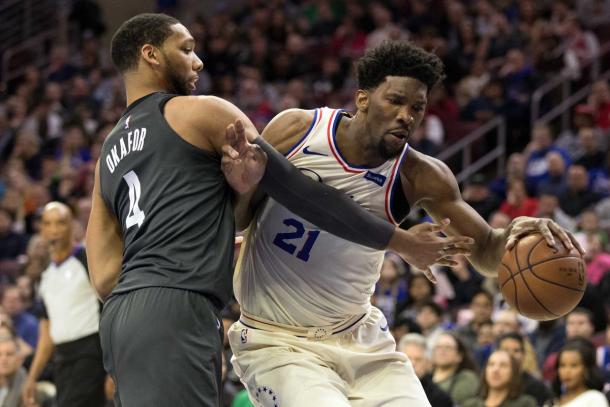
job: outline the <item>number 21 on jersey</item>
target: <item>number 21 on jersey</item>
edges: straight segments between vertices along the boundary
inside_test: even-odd
[[[301,239],[305,234],[305,226],[299,221],[292,218],[288,218],[283,221],[283,224],[295,230],[290,232],[278,233],[273,240],[273,244],[292,255],[294,254],[297,249],[297,245],[287,242],[292,240]],[[320,232],[317,229],[312,231],[307,231],[307,238],[302,245],[300,250],[296,253],[296,257],[301,260],[307,262],[310,256],[310,252]]]
[[[139,201],[141,194],[141,187],[139,179],[135,172],[132,170],[123,176],[129,188],[129,210],[125,220],[126,230],[135,225],[141,226],[145,218],[145,214],[139,207]]]

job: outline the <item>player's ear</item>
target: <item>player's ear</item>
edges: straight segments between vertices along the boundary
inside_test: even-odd
[[[369,100],[369,92],[365,90],[359,89],[356,93],[355,100],[355,104],[357,109],[360,111],[366,112],[368,110]]]
[[[160,52],[157,48],[150,44],[146,44],[142,46],[140,53],[141,57],[149,64],[155,66],[160,65],[159,57]]]

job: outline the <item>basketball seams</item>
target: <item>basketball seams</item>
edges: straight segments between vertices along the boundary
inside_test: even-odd
[[[571,256],[565,255],[562,255],[558,256],[546,259],[536,263],[530,265],[532,266],[529,267],[534,267],[545,263],[548,262],[555,260],[567,259],[574,258],[581,260],[583,258],[582,257],[575,255],[569,255]]]
[[[580,292],[584,293],[585,289],[579,289],[568,286],[554,281],[548,280],[544,278],[539,276],[535,273],[534,269],[530,269],[532,275],[539,279],[548,283],[578,292]],[[555,259],[550,259],[553,260],[561,260],[564,258],[557,258]],[[522,272],[518,273],[521,274],[521,273]]]
[[[550,314],[556,317],[557,317],[561,316],[551,311],[539,300],[530,287],[528,283],[523,274],[520,274],[522,280],[524,284],[528,290],[533,299],[546,311]]]
[[[521,308],[520,310],[519,302],[517,286],[515,279],[515,276],[511,269],[509,268],[514,288],[514,302],[518,312],[521,313]],[[520,243],[520,240],[518,240],[513,250],[514,255],[518,270],[522,270],[521,269],[518,256],[518,250],[517,250]]]
[[[526,268],[518,271],[518,272],[513,274],[509,267],[502,263],[503,266],[508,269],[512,276],[500,285],[500,290],[505,286],[507,282],[517,276],[521,275],[525,271],[529,270],[537,278],[550,284],[556,285],[564,288],[579,292],[583,292],[586,290],[582,290],[567,286],[564,285],[551,280],[546,279],[537,275],[533,269]],[[555,260],[561,260],[567,258],[581,258],[576,256],[570,256],[568,257],[558,257],[542,262],[534,264],[532,267],[537,265]]]
[[[520,314],[525,315],[522,311],[527,311],[531,318],[542,320],[555,319],[564,315],[562,307],[552,310],[558,304],[555,299],[547,298],[550,292],[555,293],[560,297],[564,295],[568,298],[581,298],[585,290],[576,288],[571,275],[560,273],[556,270],[563,267],[562,261],[567,261],[568,272],[573,267],[575,261],[578,268],[582,266],[582,257],[571,251],[561,253],[553,248],[545,246],[546,239],[540,235],[537,239],[535,235],[531,238],[518,240],[512,250],[506,252],[502,259],[498,268],[498,284],[508,303],[512,305]],[[512,279],[513,293],[507,285]],[[521,288],[516,280],[518,276],[521,276]],[[531,298],[522,297],[527,291]],[[537,266],[540,270],[534,271]],[[525,273],[528,269],[530,274]],[[558,261],[557,265],[552,263]],[[562,293],[566,289],[570,290]]]

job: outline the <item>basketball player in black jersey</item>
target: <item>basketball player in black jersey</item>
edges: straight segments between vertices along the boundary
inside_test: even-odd
[[[111,46],[112,59],[123,76],[126,90],[127,109],[105,141],[96,167],[92,209],[86,237],[91,280],[99,296],[106,299],[99,327],[105,367],[116,383],[115,402],[119,406],[218,406],[220,398],[222,328],[217,315],[231,297],[234,215],[247,211],[249,198],[258,184],[270,196],[303,218],[336,235],[376,249],[390,248],[410,260],[426,266],[434,263],[453,264],[447,254],[467,254],[472,243],[470,238],[437,236],[442,225],[433,225],[417,234],[396,228],[363,210],[346,195],[304,176],[259,137],[253,125],[241,111],[225,100],[207,96],[188,96],[194,87],[203,62],[194,54],[194,40],[186,28],[174,18],[160,14],[143,14],[126,21],[114,35]],[[227,127],[232,131],[232,123],[244,128],[248,141],[238,146],[225,178],[221,170],[221,158]]]

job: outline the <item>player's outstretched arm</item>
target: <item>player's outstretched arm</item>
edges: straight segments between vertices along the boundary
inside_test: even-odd
[[[102,300],[108,296],[117,283],[121,270],[123,247],[123,239],[119,224],[116,219],[109,211],[101,195],[99,176],[99,161],[95,171],[95,180],[92,198],[92,207],[86,233],[86,251],[91,282],[98,296]]]
[[[471,254],[468,258],[478,272],[486,276],[495,277],[502,257],[506,250],[511,248],[518,238],[534,232],[542,233],[550,245],[555,245],[559,241],[568,248],[574,246],[583,252],[573,236],[549,219],[542,219],[523,217],[514,219],[506,229],[494,229],[469,205],[462,199],[458,185],[454,175],[446,165],[438,160],[414,151],[402,170],[403,188],[407,193],[409,201],[422,207],[435,221],[450,217],[451,223],[446,230],[447,234],[455,236],[468,236],[473,238],[475,243]]]
[[[379,249],[388,248],[398,253],[408,262],[423,270],[433,282],[434,278],[428,266],[435,264],[453,265],[453,260],[447,258],[447,247],[455,246],[450,253],[457,254],[470,254],[471,239],[466,237],[442,237],[437,234],[448,226],[449,221],[438,224],[428,224],[419,226],[408,231],[399,229],[365,211],[349,197],[339,191],[307,178],[300,184],[303,177],[299,170],[287,163],[280,153],[289,151],[292,146],[300,140],[313,119],[311,112],[295,109],[280,114],[265,128],[263,135],[268,143],[259,139],[255,141],[271,158],[262,184],[264,189],[265,177],[270,176],[273,182],[267,187],[273,190],[270,195],[299,215],[331,233],[355,242]],[[223,164],[229,168],[233,165],[238,167],[239,163],[231,161],[238,161],[240,146],[247,142],[241,126],[237,125],[228,132],[231,140],[230,145],[223,149]],[[373,234],[375,226],[367,226],[358,216],[365,217],[391,232],[391,238],[376,245]],[[286,204],[276,197],[284,195],[283,199],[290,200],[296,191],[298,200]],[[318,190],[329,194],[320,196]],[[366,233],[367,241],[360,236]],[[233,133],[233,129],[239,129],[238,133]],[[287,176],[292,170],[295,174]],[[234,140],[233,136],[237,136],[238,141]],[[280,168],[271,169],[274,165]]]

